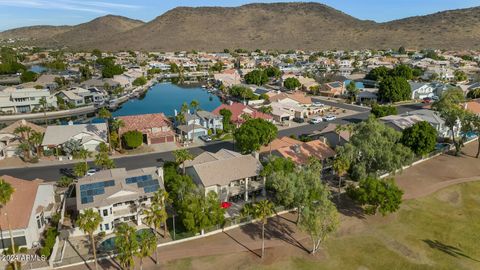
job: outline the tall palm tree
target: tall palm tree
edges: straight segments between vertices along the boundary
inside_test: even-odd
[[[84,148],[81,148],[77,153],[78,157],[84,161],[84,165],[87,169],[88,171],[88,164],[87,162],[88,158],[92,157],[92,152],[91,152]]]
[[[190,104],[190,107],[193,111],[194,118],[196,116],[196,112],[198,111],[200,104],[197,100],[192,100]],[[193,132],[191,140],[192,142],[194,141],[195,131],[195,119],[193,123],[193,128],[192,132]]]
[[[48,126],[48,121],[46,113],[47,111],[47,107],[48,103],[45,97],[42,97],[39,101],[39,105],[42,106],[43,112],[44,114],[45,126]]]
[[[179,164],[182,164],[183,175],[185,175],[186,172],[185,163],[188,160],[193,160],[193,155],[189,153],[190,152],[186,149],[184,149],[174,150],[173,154],[175,158],[175,162]]]
[[[26,144],[22,147],[24,151],[27,159],[30,159],[30,135],[32,131],[32,129],[28,126],[22,125],[15,128],[14,133],[18,135],[19,133],[21,137],[21,139],[20,140],[22,144]]]
[[[274,209],[273,205],[270,201],[266,200],[262,200],[255,204],[254,209],[255,217],[259,219],[260,219],[262,226],[262,252],[261,257],[264,258],[264,251],[265,241],[264,237],[265,225],[266,225],[268,221],[268,217],[269,217],[274,213]]]
[[[113,131],[117,132],[117,133],[119,140],[118,145],[121,150],[122,148],[122,144],[119,137],[119,129],[126,126],[123,120],[121,119],[116,118],[111,121],[111,126]]]
[[[15,191],[15,189],[7,182],[0,178],[0,210],[10,201],[12,196]],[[10,224],[8,224],[9,228],[11,245],[13,255],[15,255],[15,246],[13,238],[13,235],[10,226]],[[17,269],[17,263],[15,260],[13,264],[14,269]],[[8,215],[7,217],[7,222],[8,220]]]
[[[143,270],[143,258],[151,256],[154,250],[155,250],[156,252],[157,248],[156,238],[152,237],[151,234],[145,231],[142,231],[138,238],[139,238],[138,243],[139,241],[139,248],[137,254],[137,255],[140,259],[140,270]],[[156,260],[157,262],[158,264],[158,260]]]
[[[109,143],[109,150],[111,150],[110,133],[109,122],[109,118],[110,120],[112,116],[110,111],[109,111],[104,107],[100,109],[98,113],[99,118],[103,119],[105,122],[107,126],[107,139]]]
[[[152,204],[152,205],[149,209],[145,209],[144,212],[145,217],[144,218],[145,223],[154,228],[155,232],[155,239],[157,239],[157,233],[162,223],[163,216],[162,211],[157,205]],[[155,258],[156,264],[159,264],[158,254],[158,250],[155,250],[156,255]]]
[[[88,209],[81,213],[77,219],[77,223],[80,229],[89,235],[92,247],[95,265],[95,269],[99,269],[98,268],[96,253],[96,248],[94,236],[94,232],[98,229],[103,220],[99,213],[97,212],[92,209]]]
[[[125,269],[132,269],[134,266],[134,257],[137,252],[138,248],[138,242],[136,233],[136,229],[134,227],[130,226],[126,223],[120,223],[115,229],[116,238],[115,239],[115,246],[117,249],[118,254],[117,258],[118,258],[121,266]]]
[[[44,133],[33,131],[30,137],[30,143],[35,147],[37,156],[39,156],[41,155],[41,151],[40,147],[42,143],[44,135]]]
[[[165,190],[158,190],[154,195],[152,202],[153,205],[157,205],[161,210],[161,214],[160,219],[164,226],[164,230],[163,237],[164,239],[166,237],[167,227],[167,222],[166,222],[168,218],[167,208],[167,204],[171,203],[168,192]]]

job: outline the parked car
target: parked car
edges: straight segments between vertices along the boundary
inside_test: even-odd
[[[320,102],[313,102],[312,105],[317,107],[321,107],[326,106],[322,103]]]
[[[329,115],[325,116],[323,120],[326,121],[332,121],[336,119],[336,116],[332,115]]]
[[[202,135],[198,137],[205,142],[211,142],[212,140],[212,138],[210,136],[206,135]]]
[[[312,124],[318,124],[322,122],[324,120],[320,117],[317,117],[310,119],[309,123]]]
[[[89,169],[86,173],[86,176],[92,176],[98,171],[100,170],[96,168],[91,168],[93,169]]]
[[[299,123],[304,123],[305,121],[305,119],[303,118],[293,118],[293,121]]]
[[[422,103],[427,104],[433,103],[433,99],[429,97],[427,97],[423,99],[422,102]]]

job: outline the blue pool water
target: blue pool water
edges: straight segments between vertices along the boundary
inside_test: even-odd
[[[188,105],[192,100],[196,100],[199,102],[201,110],[211,111],[218,107],[221,103],[220,99],[215,95],[207,92],[199,86],[190,87],[177,85],[170,83],[160,83],[153,86],[142,99],[132,99],[123,104],[119,109],[112,113],[113,116],[121,116],[142,114],[155,113],[163,113],[168,116],[173,116],[175,109],[180,110],[180,108],[185,101]]]
[[[39,74],[48,70],[49,69],[45,67],[40,65],[34,65],[29,68],[29,71],[32,71]]]
[[[100,243],[99,248],[99,250],[105,252],[109,252],[115,250],[115,240],[116,236],[109,238]],[[141,229],[136,232],[138,238],[139,235],[144,231],[146,231],[152,235],[152,237],[154,237],[154,233],[152,230],[152,229],[147,228],[145,229]]]
[[[361,89],[365,88],[364,84],[361,82],[355,82],[355,84],[357,88],[357,89]],[[345,80],[344,83],[346,87],[350,82],[350,80]]]

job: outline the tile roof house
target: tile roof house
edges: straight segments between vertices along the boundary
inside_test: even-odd
[[[0,160],[8,157],[12,157],[17,155],[17,150],[20,143],[20,138],[19,134],[15,134],[15,129],[19,127],[24,126],[31,128],[31,130],[36,132],[43,133],[45,132],[45,128],[29,122],[25,120],[19,120],[0,130]]]
[[[45,148],[55,148],[61,146],[65,143],[70,140],[76,140],[80,142],[83,148],[92,151],[98,151],[100,143],[104,143],[108,144],[107,126],[105,123],[89,124],[80,124],[76,125],[69,123],[71,124],[65,125],[48,126],[47,128],[41,145]]]
[[[87,209],[93,209],[99,212],[103,219],[103,222],[97,231],[113,232],[116,224],[127,221],[133,221],[138,225],[142,224],[143,212],[151,203],[151,199],[156,191],[160,189],[164,189],[163,172],[163,168],[150,167],[126,171],[126,168],[118,168],[100,171],[90,176],[86,176],[78,180],[76,184],[76,208],[80,213]]]
[[[319,91],[319,94],[325,96],[335,97],[343,95],[346,90],[344,83],[339,81],[335,81],[335,82],[326,83],[322,85]]]
[[[269,121],[273,121],[273,117],[270,115],[261,112],[246,105],[244,105],[240,103],[232,103],[231,105],[223,104],[216,108],[212,113],[217,115],[221,115],[220,112],[223,109],[227,109],[231,111],[232,113],[231,121],[238,126],[242,124],[242,123],[246,121],[242,118],[242,115],[248,115],[253,118],[260,118]]]
[[[242,155],[239,153],[223,149],[215,153],[205,152],[201,154],[191,161],[186,162],[186,173],[191,176],[194,182],[199,186],[205,189],[206,193],[213,191],[217,193],[221,201],[230,201],[240,199],[247,201],[253,194],[262,192],[264,195],[265,179],[259,176],[262,168],[260,161],[251,155]]]
[[[0,250],[11,247],[9,230],[5,228],[11,228],[15,245],[19,247],[24,247],[31,248],[40,242],[42,232],[44,231],[48,221],[56,211],[59,204],[56,203],[55,198],[54,185],[46,183],[39,179],[33,181],[20,179],[3,174],[0,178],[11,185],[15,190],[9,202],[1,209],[0,224],[1,231]]]
[[[337,132],[336,130],[338,125],[336,124],[329,123],[324,129],[311,135],[312,138],[319,139],[326,142],[331,148],[335,149],[339,146],[343,146],[345,144],[350,141],[350,137],[351,135],[349,131],[344,130]]]
[[[155,114],[146,114],[126,116],[121,116],[117,118],[120,119],[124,122],[125,126],[120,128],[119,133],[120,136],[125,133],[129,131],[141,131],[144,135],[144,142],[147,144],[153,144],[169,142],[175,142],[175,133],[172,129],[172,124],[170,120],[162,113],[157,113]]]
[[[469,101],[464,104],[465,109],[472,113],[473,113],[480,116],[480,99],[476,99]]]
[[[326,161],[332,158],[336,155],[335,151],[328,146],[324,141],[320,140],[314,140],[307,142],[303,142],[293,139],[289,137],[276,138],[269,146],[264,146],[260,149],[260,153],[264,155],[273,154],[284,158],[288,158],[295,162],[298,165],[305,165],[310,157],[314,157],[318,159],[326,164]]]

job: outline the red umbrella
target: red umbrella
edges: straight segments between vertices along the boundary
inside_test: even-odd
[[[232,203],[228,202],[222,202],[221,204],[221,208],[227,209],[227,208],[231,207]]]

